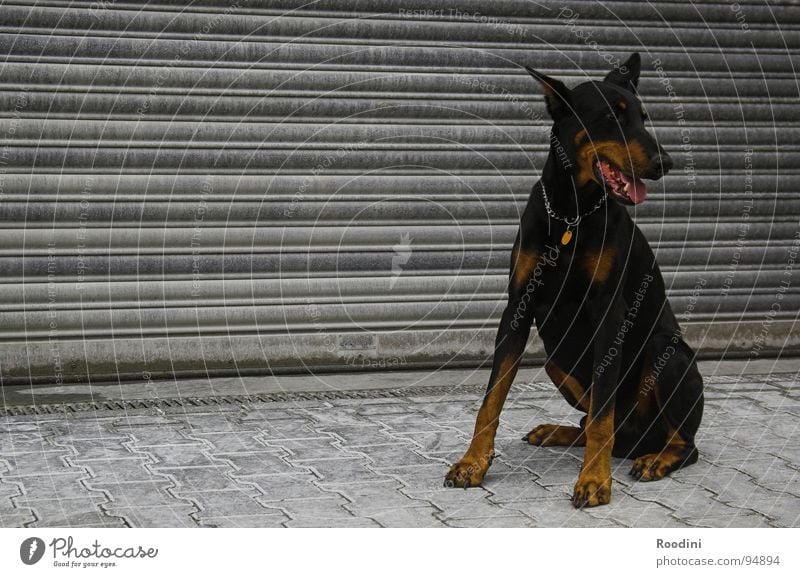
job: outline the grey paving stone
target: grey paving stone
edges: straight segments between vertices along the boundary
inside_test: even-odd
[[[415,443],[418,447],[418,452],[423,455],[440,458],[449,458],[453,455],[465,451],[468,445],[464,440],[456,435],[451,431],[442,431],[415,433],[402,433],[398,434],[392,431],[392,434],[399,438],[406,439]]]
[[[491,476],[485,485],[493,494],[489,497],[490,501],[505,505],[511,503],[517,503],[521,501],[538,501],[558,499],[568,499],[571,494],[543,487],[534,481],[527,472],[518,472]]]
[[[262,515],[244,515],[213,517],[203,517],[199,524],[202,527],[231,528],[281,528],[288,519],[285,515],[279,512]]]
[[[442,487],[445,475],[450,467],[439,464],[426,464],[422,465],[407,467],[389,467],[380,469],[381,474],[392,478],[402,483],[404,487],[414,490],[424,490],[426,491],[437,490]]]
[[[148,456],[154,460],[153,468],[156,469],[161,466],[206,466],[218,464],[205,451],[205,447],[201,444],[196,442],[177,445],[147,446],[133,445],[134,454],[143,454]]]
[[[121,418],[118,417],[110,419],[109,429],[118,430],[128,428],[135,428],[145,426],[178,426],[182,425],[186,422],[178,416],[168,416],[161,414],[141,414],[137,415],[127,415]]]
[[[396,436],[410,436],[422,433],[434,432],[445,432],[448,430],[437,424],[428,416],[420,413],[407,411],[400,414],[394,414],[372,419],[372,421],[385,428]]]
[[[96,460],[136,459],[140,457],[123,444],[123,442],[130,440],[124,437],[107,437],[89,440],[71,440],[67,443],[66,438],[63,446],[67,446],[72,450],[73,454],[70,458],[71,462],[79,464]]]
[[[696,517],[687,517],[683,519],[687,525],[696,527],[715,528],[768,528],[773,526],[762,516],[752,514],[720,515],[719,516],[705,515],[700,515]]]
[[[129,433],[136,446],[144,448],[169,446],[198,445],[198,441],[188,438],[178,429],[174,429],[167,427],[144,426],[142,427],[129,427]]]
[[[154,478],[153,470],[147,467],[151,460],[144,456],[133,459],[105,460],[96,460],[83,464],[82,468],[86,470],[94,483],[100,484],[105,483],[116,483],[120,481],[150,483]]]
[[[14,510],[7,512],[0,508],[0,527],[8,528],[15,527],[24,527],[28,526],[36,521],[36,517],[31,513],[29,509],[21,510]]]
[[[318,431],[330,437],[332,441],[337,441],[341,446],[345,447],[356,445],[362,446],[376,444],[384,444],[391,441],[392,437],[384,432],[382,425],[376,424],[364,424],[360,425],[349,425],[343,426],[321,425],[317,427]]]
[[[392,415],[401,415],[407,413],[408,409],[408,403],[396,401],[393,403],[385,403],[365,404],[359,407],[357,414],[362,417],[378,422]]]
[[[488,500],[489,492],[480,488],[474,488],[466,490],[442,489],[436,491],[422,492],[412,492],[406,489],[402,492],[415,499],[429,502],[442,512],[435,515],[446,523],[451,519],[476,518],[491,518],[497,516],[506,516],[518,514],[516,512],[508,513],[502,506]]]
[[[293,440],[265,439],[265,443],[268,448],[281,449],[287,453],[286,458],[289,462],[298,463],[350,456],[343,452],[336,439],[329,437],[324,438],[302,439]]]
[[[23,417],[18,417],[19,420],[15,420],[5,419],[4,421],[0,421],[0,431],[4,436],[9,435],[16,435],[28,433],[37,433],[41,430],[41,426],[38,422],[28,420]]]
[[[234,432],[207,432],[199,433],[195,432],[187,433],[188,437],[208,444],[208,452],[212,454],[219,453],[232,453],[241,452],[264,451],[270,449],[263,442],[256,437],[259,431],[238,431]]]
[[[23,454],[34,454],[50,452],[64,452],[64,449],[55,446],[45,439],[49,432],[44,431],[35,433],[15,434],[0,435],[0,456],[4,457],[17,456]]]
[[[7,480],[19,482],[24,491],[24,496],[19,500],[51,500],[55,494],[64,499],[77,499],[87,496],[87,489],[81,484],[81,480],[88,479],[90,474],[83,470],[72,470],[53,474],[44,474],[36,476],[17,477],[12,475],[7,477]]]
[[[356,516],[375,518],[375,514],[395,512],[413,508],[417,509],[422,508],[428,509],[431,516],[439,510],[423,500],[415,500],[400,492],[402,485],[391,478],[385,481],[366,483],[357,483],[341,485],[327,485],[327,489],[335,491],[345,497],[348,502],[344,507]]]
[[[586,509],[585,513],[594,518],[615,523],[622,526],[632,527],[677,528],[689,526],[687,522],[679,520],[673,516],[671,510],[657,503],[639,501],[620,491],[613,493],[611,503],[604,507]]]
[[[50,474],[54,475],[63,472],[70,472],[71,468],[68,460],[71,453],[63,451],[53,451],[49,452],[41,452],[21,453],[17,455],[3,457],[9,464],[9,470],[7,474],[20,477],[29,476],[40,476],[43,474]]]
[[[736,497],[728,502],[732,506],[755,511],[764,517],[768,518],[773,525],[781,527],[800,527],[800,501],[795,495],[762,491]]]
[[[265,475],[251,475],[240,478],[257,486],[263,495],[260,499],[264,502],[270,504],[287,500],[296,500],[323,499],[338,495],[335,489],[321,486],[317,484],[317,477],[310,472],[305,474]],[[239,478],[235,474],[233,478]]]
[[[435,516],[436,508],[422,506],[420,507],[407,507],[396,509],[377,510],[370,513],[369,518],[377,522],[383,527],[402,528],[440,528],[448,526],[442,521]]]
[[[559,501],[555,500],[543,502],[532,501],[510,504],[505,508],[510,511],[518,511],[533,519],[537,526],[552,527],[617,527],[624,526],[611,519],[592,517],[587,510],[576,510],[568,500]]]
[[[25,503],[36,515],[38,521],[28,526],[35,527],[121,527],[125,526],[124,520],[118,517],[111,516],[103,512],[100,507],[106,500],[83,497],[77,498],[67,498],[32,500]]]
[[[211,517],[263,514],[276,511],[279,509],[262,506],[257,498],[261,495],[256,491],[225,490],[221,491],[181,491],[177,493],[178,497],[189,501],[198,507],[199,511],[194,515],[199,521]]]
[[[402,444],[398,442],[381,445],[369,446],[368,452],[365,447],[362,451],[370,461],[372,468],[378,471],[384,468],[394,468],[406,466],[416,466],[437,463],[444,465],[449,465],[449,462],[442,458],[425,457],[415,451],[415,446],[408,444]]]
[[[114,484],[96,484],[88,481],[88,486],[107,495],[109,499],[104,506],[108,508],[120,508],[153,507],[161,506],[177,500],[166,490],[172,486],[170,483],[159,480],[154,480],[150,483],[134,482],[122,482]]]
[[[48,427],[52,428],[58,436],[65,436],[74,441],[82,441],[109,437],[113,437],[117,434],[113,430],[113,420],[110,418],[97,417],[93,418],[85,418],[81,419],[69,418],[57,423],[49,423]]]
[[[137,506],[128,508],[115,506],[103,507],[107,515],[122,518],[129,527],[162,528],[178,527],[177,528],[195,527],[199,525],[191,515],[198,512],[198,508],[191,504],[176,504],[166,505],[162,504],[154,507]]]
[[[276,507],[290,518],[295,519],[316,518],[320,520],[328,520],[351,519],[356,517],[345,507],[348,503],[345,498],[331,495],[323,499],[307,500],[287,500],[277,504],[270,501],[266,501],[259,497],[258,501],[269,507]]]
[[[242,424],[250,426],[257,425],[261,432],[264,439],[280,441],[299,439],[327,438],[327,436],[316,431],[310,426],[311,422],[286,420],[270,421],[263,418],[251,417],[241,419]]]
[[[352,527],[357,528],[380,527],[379,523],[372,519],[360,518],[320,519],[314,516],[289,520],[284,523],[284,527],[311,528],[339,528]]]
[[[159,467],[157,471],[174,481],[176,491],[216,491],[229,489],[234,490],[244,488],[228,475],[234,470],[232,468],[223,466],[207,466],[205,467]]]
[[[185,422],[188,433],[192,434],[236,432],[244,433],[248,428],[243,426],[239,423],[232,422],[236,417],[245,414],[241,411],[223,411],[215,410],[207,413],[196,413],[188,414],[181,419]]]
[[[369,468],[366,459],[358,458],[339,458],[337,459],[320,460],[307,463],[306,466],[316,474],[320,479],[320,484],[360,483],[378,480],[385,478]]]
[[[244,479],[252,475],[283,475],[301,473],[308,470],[305,466],[291,464],[286,460],[287,456],[271,450],[265,450],[261,452],[243,453],[218,453],[213,456],[213,464],[217,465],[221,463],[228,464],[233,467],[232,475]]]
[[[450,527],[476,528],[521,528],[536,527],[537,525],[533,519],[524,515],[505,515],[488,518],[450,518],[446,520],[446,525]]]

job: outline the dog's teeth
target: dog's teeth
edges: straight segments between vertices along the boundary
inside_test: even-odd
[[[623,186],[623,190],[627,192],[627,191],[629,187],[629,183],[625,183],[624,188]]]

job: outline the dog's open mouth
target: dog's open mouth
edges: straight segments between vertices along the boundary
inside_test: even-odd
[[[645,200],[647,192],[647,187],[641,179],[628,176],[611,164],[603,160],[598,160],[595,165],[597,172],[611,192],[613,198],[623,204],[631,205],[640,203]]]

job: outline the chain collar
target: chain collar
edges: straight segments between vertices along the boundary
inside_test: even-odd
[[[592,214],[605,204],[608,195],[604,193],[595,205],[588,212],[577,215],[572,218],[563,217],[555,213],[550,204],[550,203],[543,180],[540,181],[545,208],[549,217],[567,224],[568,228],[573,228],[577,226],[582,219]]]

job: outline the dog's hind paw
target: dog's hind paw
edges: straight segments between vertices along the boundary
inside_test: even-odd
[[[696,450],[683,448],[677,449],[667,447],[659,453],[655,453],[644,455],[635,459],[631,470],[630,475],[641,481],[653,481],[661,479],[665,477],[670,473],[681,467],[696,461]]]
[[[577,427],[548,424],[544,424],[536,427],[521,439],[532,445],[543,446],[581,446],[585,445],[585,437],[582,429]]]

